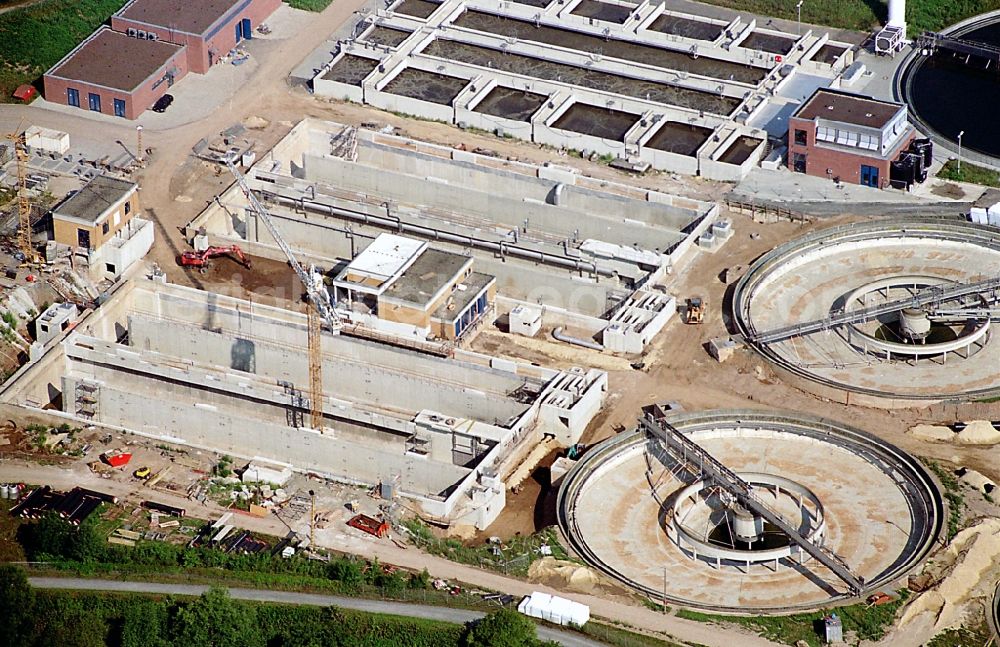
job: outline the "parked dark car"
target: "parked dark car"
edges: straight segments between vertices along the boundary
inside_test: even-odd
[[[169,94],[165,94],[159,99],[155,103],[152,108],[153,112],[161,113],[165,112],[168,107],[173,103],[174,97]]]

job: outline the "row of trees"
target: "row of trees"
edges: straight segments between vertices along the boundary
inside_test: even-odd
[[[233,600],[225,589],[213,588],[198,598],[185,601],[136,595],[118,595],[32,590],[22,569],[9,565],[0,565],[0,645],[15,647],[174,647],[427,647],[542,647],[532,622],[514,611],[501,609],[469,627],[439,622],[347,611],[339,609],[250,603]]]
[[[345,593],[361,591],[365,587],[377,587],[383,594],[392,595],[406,589],[427,589],[430,579],[427,573],[406,574],[398,571],[387,573],[376,564],[349,557],[343,557],[324,562],[297,558],[285,559],[271,556],[268,552],[252,555],[229,554],[213,548],[194,548],[157,541],[143,541],[133,548],[109,544],[100,528],[98,515],[92,515],[77,528],[55,515],[47,515],[36,522],[21,526],[18,539],[29,559],[61,565],[84,571],[97,572],[103,570],[139,574],[147,572],[165,573],[187,571],[200,568],[221,569],[240,574],[254,574],[261,584],[280,580],[280,576],[301,576],[329,580],[337,584],[336,589]]]

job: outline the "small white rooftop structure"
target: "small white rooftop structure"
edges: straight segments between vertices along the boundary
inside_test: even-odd
[[[540,592],[534,592],[523,599],[518,606],[518,611],[525,615],[545,620],[556,624],[581,626],[590,620],[589,606],[563,598]]]
[[[382,233],[347,265],[333,282],[337,286],[365,293],[378,295],[390,287],[416,260],[427,247],[427,243],[414,239],[387,233]]]
[[[271,483],[280,487],[286,484],[292,478],[292,469],[287,465],[256,459],[251,461],[243,473],[241,477],[242,482],[247,483],[253,482],[262,483]]]

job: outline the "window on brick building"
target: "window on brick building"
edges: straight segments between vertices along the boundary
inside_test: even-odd
[[[807,131],[799,129],[794,129],[794,142],[796,145],[800,145],[804,146],[807,145]]]

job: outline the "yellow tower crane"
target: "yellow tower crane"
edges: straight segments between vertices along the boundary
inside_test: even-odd
[[[314,307],[307,305],[308,327],[308,352],[310,387],[311,427],[321,432],[323,428],[323,397],[322,374],[321,323],[320,315]]]
[[[312,267],[307,271],[297,259],[292,249],[286,242],[273,222],[269,212],[254,194],[245,177],[232,162],[227,162],[227,166],[249,202],[251,207],[285,255],[290,265],[302,283],[308,297],[307,314],[308,365],[310,382],[310,422],[313,428],[322,432],[323,428],[323,397],[322,376],[321,325],[325,322],[331,334],[339,334],[345,324],[336,312],[321,278]]]
[[[17,191],[17,205],[19,218],[18,237],[18,248],[25,257],[27,262],[37,262],[37,255],[32,246],[31,237],[32,232],[31,221],[31,204],[27,194],[27,164],[28,156],[25,145],[24,133],[11,133],[4,136],[13,143],[16,165]]]

